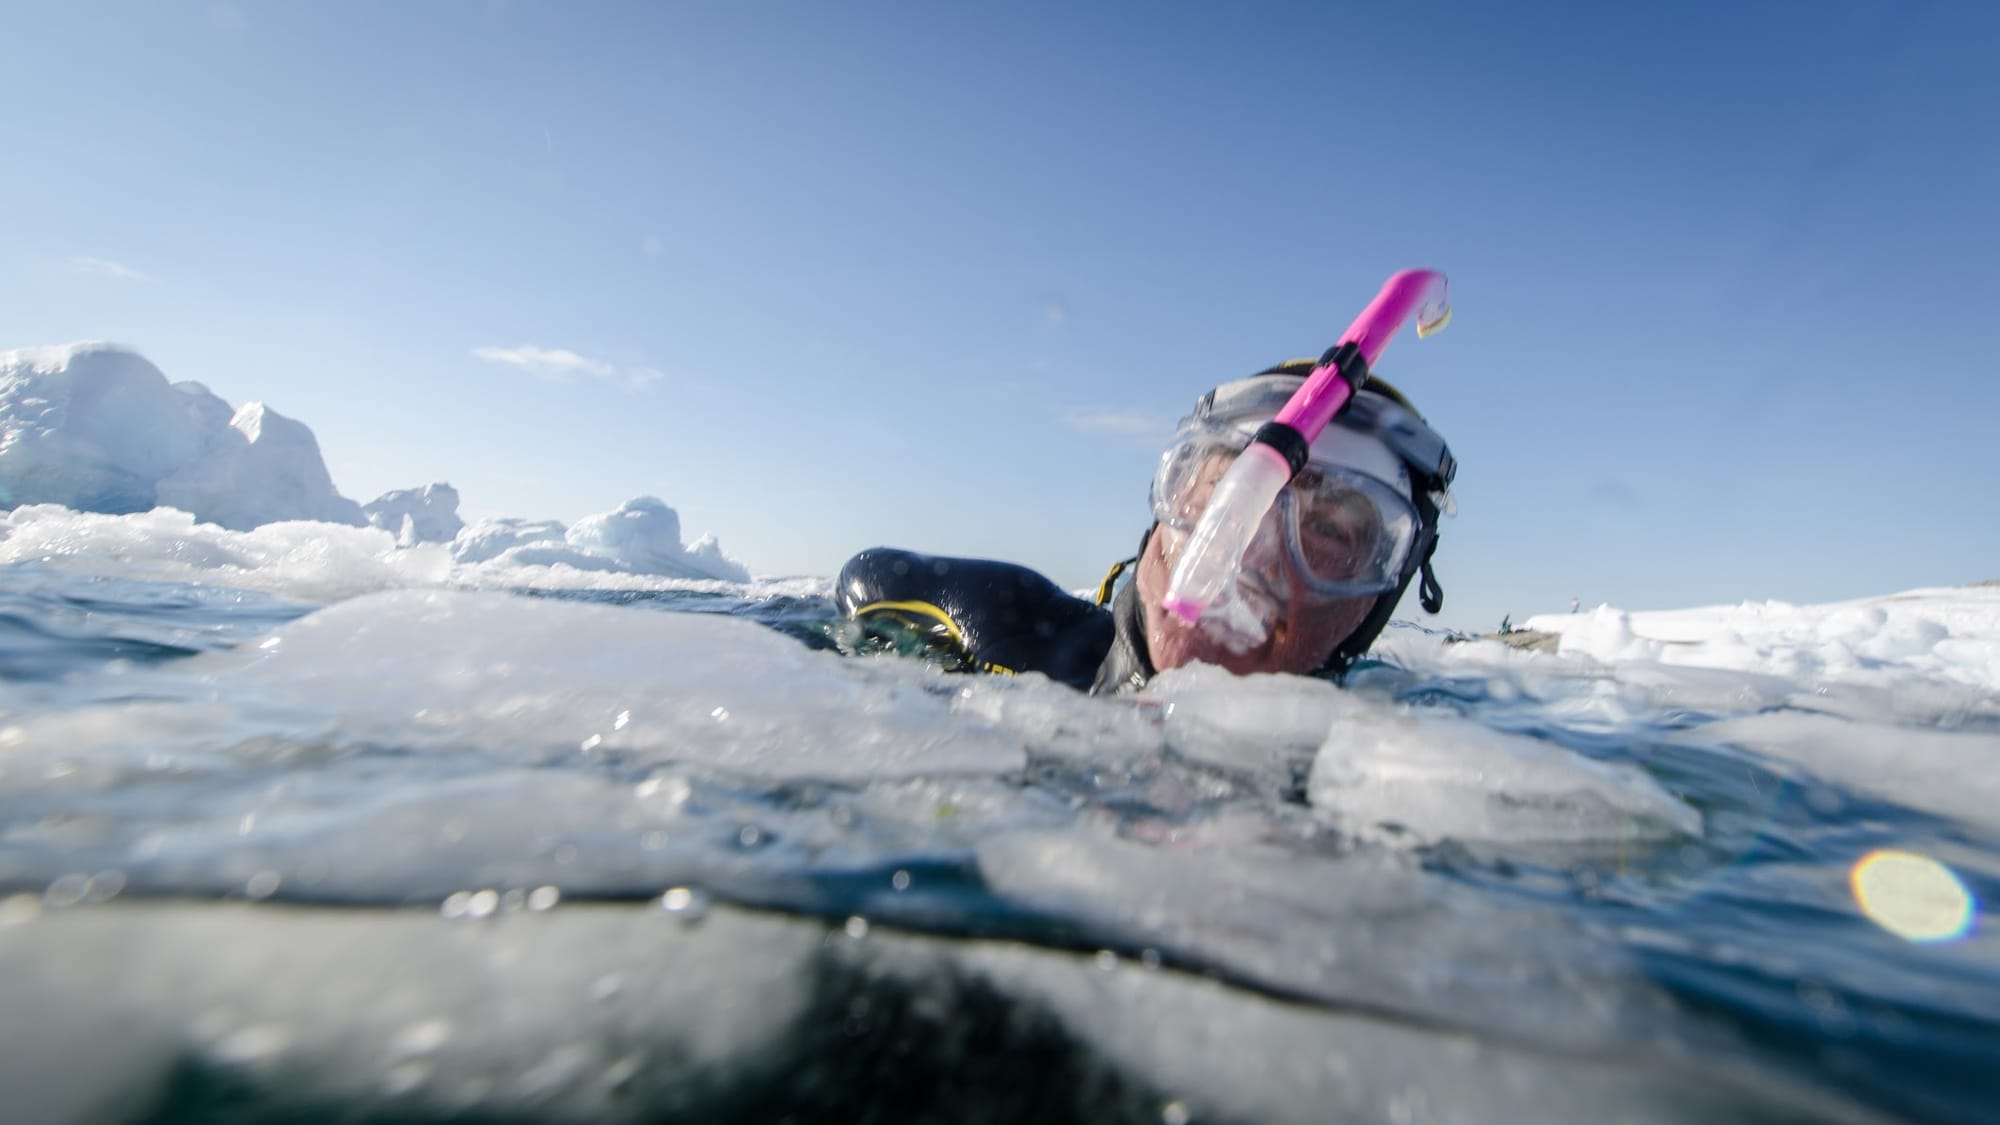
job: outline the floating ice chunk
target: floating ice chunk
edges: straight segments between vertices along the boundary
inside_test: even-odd
[[[749,577],[747,570],[739,563],[725,555],[716,536],[711,533],[705,533],[685,549],[686,561],[695,568],[715,577],[738,581],[747,581]]]
[[[362,507],[370,525],[399,534],[399,542],[406,546],[416,543],[452,543],[465,527],[457,512],[460,496],[449,483],[433,483],[422,488],[390,491]]]
[[[1156,679],[1145,695],[1165,705],[1164,725],[1176,750],[1187,757],[1224,764],[1284,770],[1302,755],[1312,755],[1307,797],[1318,812],[1352,831],[1368,835],[1393,825],[1400,839],[1517,842],[1589,841],[1700,835],[1700,813],[1667,793],[1637,766],[1601,763],[1536,739],[1504,733],[1448,715],[1426,713],[1301,676],[1234,676],[1215,668],[1176,669]]]
[[[214,437],[199,456],[157,482],[156,504],[195,512],[200,519],[236,530],[249,530],[272,522],[306,520],[361,527],[367,523],[358,504],[336,492],[312,431],[303,423],[284,416],[261,403],[252,402],[237,410],[223,434]]]
[[[723,555],[718,544],[710,536],[691,550],[682,545],[679,517],[675,510],[655,497],[639,497],[625,503],[614,511],[585,517],[568,530],[566,539],[570,547],[638,572],[671,576],[749,581],[748,570]]]
[[[230,531],[169,507],[123,516],[78,512],[52,505],[21,506],[0,519],[0,563],[39,562],[92,574],[221,585],[256,590],[319,603],[386,589],[439,585],[450,578],[451,557],[437,545],[400,550],[391,534],[377,529],[308,522],[274,522],[247,532]]]
[[[653,497],[639,497],[614,511],[587,516],[569,528],[556,521],[485,519],[461,531],[451,546],[455,558],[463,564],[494,563],[516,568],[570,568],[578,571],[662,577],[678,579],[748,582],[750,573],[741,564],[725,555],[713,535],[705,535],[689,547],[682,546],[679,518],[674,509]]]
[[[1548,743],[1495,731],[1466,720],[1401,713],[1385,708],[1349,716],[1329,733],[1312,766],[1307,793],[1314,808],[1365,835],[1389,826],[1428,841],[1447,839],[1505,842],[1576,842],[1700,835],[1703,825],[1699,812],[1672,796],[1637,767],[1597,762]]]
[[[1787,773],[1810,776],[1990,830],[2000,830],[2000,735],[1989,731],[1955,731],[1891,725],[1854,716],[1843,718],[1791,710],[1719,720],[1682,733],[1675,740],[1702,745],[1729,744],[1788,765]]]
[[[1370,705],[1324,680],[1290,675],[1237,676],[1214,666],[1196,664],[1163,672],[1148,684],[1144,695],[1163,704],[1170,727],[1179,731],[1201,730],[1216,738],[1309,750],[1323,742],[1328,729],[1342,717],[1367,709]]]
[[[1563,632],[1558,651],[1565,655],[1587,655],[1607,664],[1636,659],[1658,659],[1665,646],[1660,642],[1641,638],[1632,630],[1630,615],[1607,606],[1601,606],[1588,615],[1581,626]]]
[[[460,531],[451,544],[452,555],[461,563],[480,563],[495,559],[511,549],[531,544],[559,545],[565,542],[567,528],[558,521],[534,521],[508,517],[480,520]]]
[[[1810,607],[1772,601],[1681,610],[1626,613],[1604,607],[1589,615],[1538,615],[1527,620],[1526,629],[1562,634],[1561,652],[1616,664],[1644,661],[1765,673],[1806,680],[1900,691],[1917,682],[1946,682],[2000,692],[2000,586],[1915,590],[1889,596]]]
[[[172,384],[145,358],[115,345],[94,343],[0,353],[0,507],[44,503],[109,514],[128,514],[168,505],[190,512],[201,520],[240,530],[282,520],[316,520],[354,526],[364,523],[359,507],[335,491],[311,429],[256,402],[235,411],[197,382]]]
[[[709,767],[770,778],[884,778],[916,773],[998,773],[1024,766],[1021,742],[989,726],[955,720],[947,700],[920,688],[918,665],[842,659],[747,621],[708,615],[653,614],[497,594],[403,591],[354,598],[282,626],[264,644],[194,657],[157,674],[200,682],[211,702],[138,708],[118,701],[28,721],[22,738],[80,760],[117,759],[122,747],[159,742],[169,729],[186,745],[231,745],[258,733],[323,746],[335,731],[341,746],[382,745],[486,754],[494,764],[535,764],[590,753]]]

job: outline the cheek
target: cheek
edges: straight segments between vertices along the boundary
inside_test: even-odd
[[[1146,627],[1148,646],[1153,649],[1156,662],[1159,655],[1158,650],[1163,639],[1165,610],[1161,608],[1161,601],[1170,578],[1161,551],[1158,528],[1148,540],[1138,563],[1134,583],[1135,591],[1141,603],[1141,615]]]
[[[1147,540],[1138,562],[1134,578],[1135,591],[1149,614],[1157,608],[1169,579],[1161,553],[1159,528]]]
[[[1362,598],[1343,602],[1328,611],[1298,622],[1279,641],[1274,657],[1289,669],[1304,672],[1316,669],[1332,654],[1333,650],[1359,626],[1373,607],[1374,599]]]

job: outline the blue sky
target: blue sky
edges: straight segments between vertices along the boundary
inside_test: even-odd
[[[351,497],[449,479],[468,514],[573,519],[654,493],[758,572],[831,574],[850,552],[876,544],[1013,559],[1084,587],[1137,544],[1156,447],[1202,389],[1327,345],[1394,269],[1431,265],[1452,275],[1457,319],[1441,337],[1400,336],[1380,366],[1451,440],[1464,468],[1439,558],[1450,625],[1481,628],[1583,599],[1639,610],[1771,598],[1804,603],[2000,577],[1994,314],[2000,289],[1999,5],[1740,1],[1655,6],[1538,5],[650,3],[30,4],[0,11],[0,153],[0,348],[109,337],[236,403],[259,400],[314,427],[336,482]]]

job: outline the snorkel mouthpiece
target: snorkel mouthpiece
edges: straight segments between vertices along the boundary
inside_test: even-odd
[[[1263,519],[1285,485],[1305,463],[1311,443],[1367,383],[1370,369],[1404,321],[1415,315],[1420,339],[1442,329],[1450,321],[1446,276],[1434,270],[1408,270],[1394,274],[1333,347],[1328,350],[1272,422],[1259,429],[1216,486],[1172,574],[1161,606],[1188,624],[1195,624],[1235,583],[1244,556]]]

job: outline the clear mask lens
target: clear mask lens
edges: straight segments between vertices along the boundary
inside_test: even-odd
[[[1242,563],[1243,580],[1250,590],[1290,601],[1294,593],[1318,600],[1335,600],[1379,594],[1395,588],[1419,527],[1415,510],[1397,487],[1345,466],[1310,463],[1283,491],[1261,525]],[[1163,456],[1154,486],[1153,505],[1168,563],[1174,563],[1214,489],[1242,446],[1242,438],[1227,434],[1187,435]]]

